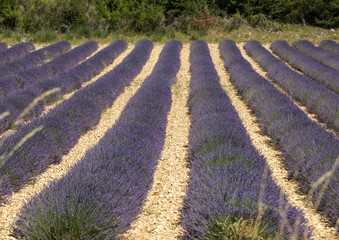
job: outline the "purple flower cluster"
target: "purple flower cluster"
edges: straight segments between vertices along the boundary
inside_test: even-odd
[[[0,100],[0,113],[9,111],[10,115],[0,120],[0,132],[6,131],[22,112],[36,97],[40,96],[44,92],[59,87],[61,90],[53,95],[41,101],[27,114],[25,116],[24,120],[26,121],[38,116],[42,113],[47,104],[57,99],[64,94],[81,87],[81,83],[88,81],[98,74],[108,65],[112,63],[117,56],[127,48],[127,43],[121,40],[117,40],[87,60],[65,72],[59,74],[53,77],[36,83],[25,89],[13,93],[1,99]]]
[[[141,87],[129,101],[115,125],[106,134],[95,147],[89,150],[84,158],[77,164],[60,180],[54,183],[24,206],[15,227],[15,234],[30,239],[67,239],[118,239],[118,235],[128,230],[140,211],[142,205],[152,184],[154,172],[164,144],[167,120],[167,116],[171,105],[171,86],[180,67],[180,52],[183,45],[177,41],[171,41],[166,43],[152,72],[145,80]]]
[[[0,51],[2,51],[6,49],[7,49],[7,44],[4,42],[0,42]]]
[[[271,45],[272,51],[285,61],[286,61],[292,66],[297,69],[301,71],[308,77],[324,85],[329,89],[339,94],[339,72],[325,66],[319,63],[299,52],[290,46],[289,46],[287,42],[282,40],[275,40]]]
[[[256,115],[263,131],[271,137],[274,144],[282,150],[289,173],[289,177],[296,179],[299,183],[300,191],[305,194],[309,192],[313,184],[322,176],[331,169],[339,153],[339,142],[332,133],[328,133],[319,125],[309,119],[305,113],[301,110],[285,95],[280,92],[268,81],[259,75],[243,57],[233,41],[226,40],[220,43],[220,47],[221,55],[224,60],[225,66],[230,74],[230,78],[240,94]],[[330,181],[318,208],[329,218],[334,225],[339,215],[339,186],[339,175],[337,169]],[[322,184],[315,189],[312,200],[315,202],[320,194]]]
[[[0,67],[0,77],[1,79],[9,75],[13,75],[18,72],[21,72],[43,63],[49,59],[51,59],[67,51],[71,48],[71,44],[69,42],[65,41],[61,41],[54,44],[45,47],[35,51],[28,53],[20,58],[14,60],[10,62],[5,65]]]
[[[339,95],[329,90],[322,85],[294,71],[274,56],[257,41],[248,41],[244,47],[248,54],[258,62],[261,67],[267,71],[269,78],[276,82],[295,99],[307,107],[308,111],[317,115],[320,119],[331,127],[335,129],[335,131],[339,133]]]
[[[114,69],[93,83],[81,89],[77,92],[69,99],[63,102],[45,116],[35,120],[25,126],[19,131],[5,139],[4,143],[0,149],[0,155],[7,155],[20,140],[29,133],[40,126],[44,128],[37,133],[27,141],[11,156],[4,162],[0,169],[0,176],[1,180],[0,191],[0,203],[5,201],[8,195],[13,192],[18,190],[31,179],[46,170],[50,164],[58,163],[62,160],[62,156],[68,153],[71,148],[75,145],[82,134],[95,127],[100,120],[101,114],[106,108],[110,107],[118,96],[140,71],[149,58],[153,45],[150,41],[140,41],[136,45],[134,50]]]
[[[200,40],[192,42],[190,58],[191,64],[191,88],[188,101],[192,122],[189,137],[189,150],[190,178],[189,187],[186,194],[182,211],[181,221],[184,231],[182,239],[207,239],[212,233],[213,224],[220,219],[229,219],[233,221],[242,217],[246,219],[255,219],[258,212],[258,204],[263,173],[266,166],[265,160],[255,149],[240,119],[229,98],[220,85],[220,80],[210,56],[207,44]],[[268,227],[264,230],[270,233],[276,232],[282,220],[278,214],[280,190],[274,182],[269,171],[265,184],[262,200],[266,207],[262,215],[262,224]],[[293,224],[297,215],[305,222],[301,212],[292,206],[287,212],[289,224]],[[303,227],[299,225],[296,231],[303,232]],[[286,231],[285,236],[290,235]]]
[[[0,69],[1,69],[3,64],[4,64],[22,56],[35,49],[34,45],[32,43],[28,42],[22,42],[0,52]],[[0,70],[0,74],[1,74],[1,70]]]
[[[339,56],[335,54],[326,51],[313,45],[312,43],[306,40],[301,40],[293,42],[292,46],[299,51],[307,56],[320,63],[337,71],[339,71]]]
[[[57,74],[67,70],[71,68],[97,50],[98,45],[95,41],[89,41],[67,52],[40,66],[37,66],[17,73],[6,77],[0,78],[0,96],[6,96],[11,93],[18,91],[25,88],[30,85],[34,83],[51,77]],[[67,49],[69,43],[66,42]]]
[[[339,44],[331,40],[324,40],[320,42],[319,47],[327,51],[335,54],[339,56]]]

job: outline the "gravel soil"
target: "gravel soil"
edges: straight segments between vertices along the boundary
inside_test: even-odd
[[[190,77],[189,66],[189,44],[184,44],[181,54],[181,67],[178,73],[176,82],[172,87],[172,105],[169,115],[164,148],[155,173],[153,185],[149,192],[141,213],[128,232],[119,237],[124,240],[141,239],[178,239],[181,231],[179,221],[183,198],[189,182],[187,162],[188,138],[190,123],[187,104]],[[102,115],[100,122],[95,129],[83,135],[69,153],[63,157],[63,161],[57,165],[51,165],[47,171],[37,177],[33,182],[11,196],[9,203],[0,207],[0,239],[15,239],[10,234],[10,226],[17,219],[16,215],[25,203],[33,196],[37,194],[52,182],[59,179],[78,161],[82,158],[87,150],[94,146],[115,123],[128,101],[140,87],[143,81],[151,72],[158,58],[163,45],[155,45],[150,58],[143,69],[130,86],[126,88],[124,93],[120,95],[111,108],[107,109]],[[304,212],[310,226],[314,227],[314,239],[338,239],[336,230],[328,225],[326,220],[314,210],[311,203],[306,200],[304,195],[299,195],[297,183],[287,180],[287,172],[284,165],[284,160],[281,156],[281,152],[271,145],[269,137],[262,135],[256,117],[241,98],[229,78],[219,54],[218,44],[209,44],[211,55],[217,71],[220,77],[222,86],[229,96],[252,140],[254,147],[265,157],[272,172],[273,178],[287,196],[290,204],[299,208]],[[90,84],[115,67],[132,50],[133,46],[129,44],[127,50],[122,54],[98,76],[82,86]],[[242,53],[260,75],[266,77],[266,73],[248,56],[242,48],[244,44],[239,44]],[[62,100],[49,107],[45,112],[45,115],[58,104],[72,96],[74,92],[65,95]],[[312,115],[308,114],[313,121],[318,121]],[[298,105],[301,109],[306,110],[302,106]],[[104,48],[103,44],[100,49]],[[277,86],[279,90],[283,91]]]

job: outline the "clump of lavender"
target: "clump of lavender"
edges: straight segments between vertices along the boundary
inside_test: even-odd
[[[336,222],[339,215],[339,179],[338,168],[333,169],[336,164],[336,159],[339,154],[339,142],[332,133],[326,132],[322,126],[314,122],[285,95],[275,88],[274,85],[258,74],[244,58],[234,42],[230,40],[226,40],[220,43],[220,52],[225,64],[225,67],[230,74],[230,80],[233,82],[239,93],[256,115],[259,123],[266,134],[270,136],[274,144],[282,151],[288,171],[289,178],[297,180],[299,184],[299,189],[302,193],[307,194],[311,191],[315,208],[321,211],[330,221],[333,226]],[[285,48],[285,43],[281,43],[282,48]],[[319,185],[319,179],[323,180]],[[279,42],[274,43],[278,46]]]
[[[177,41],[171,41],[166,43],[152,72],[145,80],[140,88],[127,104],[117,122],[105,135],[95,147],[89,150],[84,158],[77,164],[61,179],[50,186],[24,206],[14,227],[16,236],[22,236],[28,239],[118,239],[118,235],[126,231],[137,216],[152,184],[154,172],[164,144],[167,120],[167,116],[171,105],[171,88],[180,66],[180,51],[183,45]]]
[[[297,69],[302,71],[305,75],[314,80],[317,81],[325,86],[329,89],[339,94],[339,72],[334,70],[319,63],[307,56],[299,52],[290,46],[286,41],[280,40],[275,40],[271,45],[272,51],[285,61],[287,61],[292,66]]]
[[[272,179],[264,158],[256,151],[238,115],[225,91],[221,87],[219,77],[215,69],[206,43],[202,41],[194,41],[191,45],[190,59],[191,63],[191,89],[188,103],[192,120],[189,138],[189,147],[190,182],[184,201],[181,218],[181,223],[184,229],[182,239],[238,239],[235,237],[267,238],[290,237],[295,231],[299,236],[303,234],[310,235],[309,231],[304,229],[305,220],[300,210],[288,206],[283,210],[282,203],[286,203],[286,198]],[[286,212],[286,216],[282,217],[280,212]],[[293,225],[298,217],[300,222]]]

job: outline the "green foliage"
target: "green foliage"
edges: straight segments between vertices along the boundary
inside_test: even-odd
[[[194,28],[194,19],[200,19],[204,6],[208,6],[211,18],[216,18],[216,22],[220,22],[222,18],[228,20],[235,18],[232,22],[227,20],[227,28],[231,30],[238,28],[239,23],[243,23],[245,19],[250,25],[269,31],[281,30],[281,23],[300,23],[330,28],[339,27],[339,0],[248,0],[244,1],[236,0],[152,0],[33,0],[0,0],[0,28],[17,29],[27,32],[36,32],[42,30],[47,30],[65,33],[75,30],[85,36],[89,35],[88,31],[101,30],[94,35],[100,35],[104,32],[118,31],[125,32],[149,33],[155,30],[170,26],[173,30],[182,30],[187,33]],[[162,29],[156,33],[160,38]]]
[[[207,235],[207,239],[214,240],[252,240],[273,239],[277,239],[275,240],[283,239],[276,236],[276,233],[271,233],[266,230],[268,225],[260,224],[259,229],[255,230],[255,223],[253,219],[246,219],[242,217],[238,218],[233,218],[233,219],[222,217],[217,218],[211,221],[208,228],[209,232]]]
[[[20,12],[18,9],[18,4],[19,0],[0,0],[0,26],[5,27],[12,28],[16,27],[21,20],[20,17]]]

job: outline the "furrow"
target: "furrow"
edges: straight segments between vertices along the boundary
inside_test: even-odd
[[[5,205],[0,208],[0,236],[7,236],[2,239],[13,239],[10,235],[10,226],[17,220],[16,215],[28,200],[35,195],[40,193],[44,189],[52,182],[58,180],[68,172],[75,164],[78,161],[85,155],[86,150],[96,145],[105,134],[115,123],[128,101],[140,87],[145,77],[149,75],[158,59],[162,46],[160,45],[156,45],[153,50],[149,59],[140,73],[136,77],[130,86],[126,87],[125,92],[120,95],[111,107],[103,112],[100,121],[95,129],[88,132],[81,137],[78,142],[67,155],[63,156],[61,163],[57,165],[51,165],[47,171],[37,177],[33,185],[27,185],[19,191],[13,194],[11,198],[10,203]],[[117,57],[116,63],[119,61]],[[129,46],[130,49],[133,46]]]
[[[181,67],[177,76],[177,81],[172,87],[173,100],[167,123],[165,145],[155,173],[152,189],[148,193],[147,200],[143,207],[143,211],[138,218],[132,225],[132,229],[122,236],[122,239],[160,239],[177,239],[180,232],[179,217],[188,180],[187,152],[188,138],[190,123],[188,112],[187,101],[189,89],[189,81],[190,77],[189,68],[189,44],[185,44],[181,52]]]
[[[312,206],[311,202],[305,199],[305,196],[300,194],[297,190],[298,188],[298,182],[287,180],[288,173],[284,165],[284,160],[282,156],[282,152],[273,147],[270,143],[271,139],[267,136],[262,135],[256,116],[252,112],[245,103],[230,80],[229,74],[226,73],[223,61],[220,57],[218,48],[218,44],[209,44],[211,55],[217,71],[221,79],[221,84],[223,88],[227,93],[230,98],[232,103],[239,115],[251,139],[254,146],[265,158],[272,172],[272,176],[274,180],[287,196],[290,204],[302,210],[306,219],[314,228],[313,232],[315,239],[336,239],[336,231],[333,227],[329,227],[325,218],[318,214]]]

